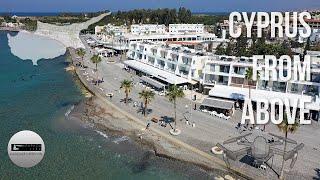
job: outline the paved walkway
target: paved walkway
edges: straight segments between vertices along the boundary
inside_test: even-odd
[[[87,72],[89,77],[96,77],[103,78],[105,82],[96,87],[100,92],[101,96],[105,96],[108,99],[104,94],[113,93],[113,98],[108,100],[114,105],[126,113],[140,120],[141,125],[146,124],[152,117],[165,118],[169,119],[173,117],[173,105],[165,97],[156,95],[155,99],[149,104],[150,114],[145,118],[142,114],[142,110],[140,106],[142,100],[138,97],[138,93],[145,88],[139,85],[138,86],[139,78],[123,70],[123,65],[120,63],[107,63],[105,60],[98,65],[98,72],[93,71],[94,66],[89,60],[91,55],[87,54],[85,58],[85,65],[89,66]],[[185,112],[190,111],[190,107],[185,107],[190,105],[191,101],[186,98],[178,100],[177,112],[178,118],[178,127],[182,130],[182,134],[176,138],[182,143],[192,147],[212,157],[210,150],[216,143],[220,143],[225,140],[231,137],[238,136],[239,132],[235,128],[236,124],[240,122],[241,112],[237,111],[231,120],[227,121],[211,116],[202,112],[191,110],[191,114]],[[320,137],[319,125],[315,124],[312,126],[306,126],[300,127],[297,133],[293,135],[288,136],[300,142],[305,143],[305,148],[300,152],[295,168],[289,172],[289,176],[300,179],[313,177],[316,173],[316,168],[320,168],[319,162],[320,156],[320,142],[317,137]],[[124,79],[132,79],[136,84],[130,94],[132,102],[127,105],[122,101],[125,96],[123,91],[119,90],[120,82]],[[232,166],[243,171],[249,172],[255,175],[260,176],[266,173],[269,177],[276,177],[272,171],[265,172],[252,167],[244,163],[238,162],[233,162]],[[153,124],[155,130],[163,135],[169,136],[170,125],[165,128]],[[275,125],[267,125],[266,130],[275,134],[282,135]],[[281,164],[281,157],[274,157],[274,164],[278,165],[273,167],[278,170]],[[195,123],[196,126],[186,125],[185,121],[186,117],[191,123]],[[137,101],[138,107],[132,105]],[[230,148],[240,148],[242,147],[230,146]]]

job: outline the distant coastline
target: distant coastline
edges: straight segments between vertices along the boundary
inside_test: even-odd
[[[60,14],[60,12],[0,12],[0,16],[5,16],[7,15],[12,16],[14,15],[19,16],[31,16],[35,17],[48,16],[56,16]]]
[[[229,12],[192,12],[192,14],[197,15],[206,15],[221,16],[227,16],[231,13]]]
[[[5,15],[13,16],[13,15],[25,17],[24,16],[40,17],[45,16],[57,16],[63,13],[74,14],[91,13],[89,12],[0,12],[0,16],[7,16]],[[192,12],[192,14],[197,15],[212,15],[221,16],[225,16],[229,15],[230,12]],[[116,13],[116,11],[112,11],[112,13]]]
[[[2,27],[0,27],[0,31],[6,31],[15,32],[19,32],[23,30],[19,28]]]

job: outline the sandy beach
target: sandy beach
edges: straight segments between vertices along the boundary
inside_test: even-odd
[[[199,155],[181,146],[176,143],[171,141],[166,138],[159,135],[151,130],[145,130],[145,126],[142,125],[129,118],[111,106],[108,106],[104,101],[97,97],[92,97],[83,102],[75,107],[69,116],[80,120],[85,123],[93,124],[93,125],[98,131],[112,133],[117,135],[121,135],[128,136],[144,148],[150,149],[154,152],[156,156],[172,159],[194,164],[206,170],[214,172],[217,178],[223,178],[227,175],[236,179],[249,179],[241,175],[227,170],[222,166]]]

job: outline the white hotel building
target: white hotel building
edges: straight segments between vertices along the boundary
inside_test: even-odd
[[[203,65],[207,58],[207,57],[200,53],[196,53],[193,49],[175,45],[166,45],[165,43],[161,44],[157,43],[157,44],[149,42],[138,42],[136,43],[131,43],[127,55],[129,59],[133,59],[125,62],[125,65],[137,71],[146,75],[149,75],[163,83],[167,85],[171,85],[176,84],[181,85],[196,84],[201,78],[201,70]]]
[[[169,33],[172,34],[176,34],[193,33],[201,33],[199,34],[205,33],[204,26],[204,24],[169,24]]]
[[[143,42],[131,43],[127,55],[129,59],[134,59],[125,62],[126,66],[144,75],[148,76],[165,85],[175,84],[180,85],[189,85],[198,86],[199,91],[210,96],[210,98],[217,98],[242,102],[244,98],[249,96],[249,88],[248,83],[245,79],[245,73],[246,69],[253,66],[251,58],[243,57],[239,58],[235,57],[220,56],[198,53],[193,50],[179,46],[172,46]],[[310,109],[311,119],[320,120],[319,116],[320,106],[320,58],[319,53],[313,53],[312,58],[311,81],[291,81],[287,82],[273,81],[268,81],[260,80],[251,84],[251,98],[254,102],[259,98],[263,97],[269,100],[273,98],[279,98],[281,99],[288,98],[291,103],[293,99],[303,99],[312,101],[306,105],[306,109]]]
[[[213,56],[208,59],[203,70],[203,78],[202,83],[205,89],[209,89],[209,96],[211,96],[228,99],[239,101],[243,101],[245,97],[249,97],[248,81],[245,80],[245,75],[246,69],[253,66],[252,59],[244,57],[240,58],[221,56]],[[311,103],[307,104],[305,108],[311,110],[311,118],[314,119],[320,120],[319,116],[320,106],[320,56],[312,55],[311,76],[311,81],[289,81],[287,82],[258,80],[258,82],[254,82],[250,84],[251,88],[251,98],[254,102],[263,97],[268,100],[275,98],[284,99],[289,99],[291,105],[294,99],[299,99],[310,100]],[[264,74],[264,70],[259,73],[262,77]],[[264,61],[259,62],[263,68]]]
[[[135,24],[131,25],[131,34],[137,35],[154,34],[162,34],[166,33],[166,27],[165,25],[149,24]]]
[[[111,48],[117,51],[127,51],[129,48],[129,44],[136,42],[142,42],[146,41],[155,42],[164,42],[189,43],[200,43],[206,41],[212,41],[219,42],[228,41],[225,39],[221,39],[217,38],[215,34],[209,33],[204,31],[204,24],[170,24],[169,28],[172,32],[168,32],[166,25],[146,24],[136,24],[131,26],[131,32],[127,33],[124,33],[123,29],[119,27],[121,33],[117,33],[112,37],[108,38],[105,34],[108,33],[101,30],[105,27],[99,26],[95,27],[95,37],[93,37],[98,45],[103,45],[109,48]]]

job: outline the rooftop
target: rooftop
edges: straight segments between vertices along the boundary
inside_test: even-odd
[[[140,71],[145,72],[145,73],[162,80],[170,84],[181,84],[190,83],[188,79],[181,77],[178,76],[174,74],[154,67],[143,63],[138,61],[132,60],[127,60],[129,61],[125,61],[124,64],[133,68]]]

